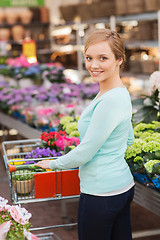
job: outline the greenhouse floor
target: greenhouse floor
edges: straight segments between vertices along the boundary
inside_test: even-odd
[[[67,200],[66,204],[62,205],[62,200],[54,201],[50,201],[30,203],[26,203],[21,206],[25,207],[32,215],[31,222],[34,228],[38,227],[49,226],[60,224],[75,222],[77,221],[77,215],[78,199],[72,200]],[[151,212],[140,206],[134,202],[133,202],[131,206],[131,218],[133,235],[134,239],[141,240],[160,240],[160,218]],[[52,229],[35,231],[32,233],[36,234],[49,233],[54,233],[57,237],[55,236],[51,238],[40,238],[43,239],[66,240],[78,240],[77,233],[77,227],[73,226],[68,228],[63,226],[63,227],[56,228]],[[9,182],[8,178],[4,164],[2,154],[3,154],[1,147],[0,162],[0,196],[1,196],[9,200],[9,204],[12,204],[11,199],[10,193]],[[147,231],[148,235],[147,237],[140,237],[139,232],[142,232],[143,236],[143,231]],[[159,235],[152,236],[152,234],[156,233],[156,229]],[[1,142],[4,141],[1,137]],[[64,206],[66,207],[64,212]],[[10,138],[6,140],[11,140]]]

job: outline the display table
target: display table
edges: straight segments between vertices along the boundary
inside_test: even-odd
[[[160,193],[157,191],[141,184],[140,182],[135,181],[135,192],[134,199],[133,201],[143,207],[155,214],[159,216],[160,216]],[[146,237],[160,235],[160,229],[152,229],[150,230],[141,231],[137,232],[133,232],[132,237],[134,239],[138,239],[142,237]]]
[[[6,127],[10,129],[13,128],[17,130],[19,134],[26,138],[31,139],[40,138],[41,132],[38,130],[34,128],[33,128],[26,124],[21,122],[10,116],[8,116],[8,115],[1,112],[0,113],[0,124],[1,124]]]
[[[157,215],[160,216],[160,194],[159,192],[155,190],[145,186],[136,181],[135,190],[134,202],[135,202],[145,208]]]

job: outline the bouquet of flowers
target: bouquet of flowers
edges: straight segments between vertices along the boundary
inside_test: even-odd
[[[24,208],[22,208],[17,205],[8,205],[8,200],[7,200],[0,196],[0,239],[3,240],[20,240],[24,239],[28,240],[33,239],[38,239],[37,237],[29,232],[29,228],[31,227],[31,223],[30,225],[29,220],[30,219],[32,215]]]

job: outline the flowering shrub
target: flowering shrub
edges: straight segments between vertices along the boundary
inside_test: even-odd
[[[66,79],[63,73],[64,69],[62,66],[56,67],[58,66],[52,65],[54,66],[48,66],[50,67],[46,68],[42,75],[42,78],[45,79],[45,78],[51,82],[52,83],[57,82],[61,83],[66,82]]]
[[[135,140],[133,144],[127,148],[126,152],[125,153],[125,158],[129,165],[133,174],[137,173],[146,174],[150,177],[151,180],[155,178],[160,175],[160,134],[159,132],[160,122],[154,121],[148,124],[144,123],[140,123],[134,127]],[[158,184],[160,190],[160,181]]]
[[[150,136],[151,134],[157,131],[158,133],[160,126],[160,122],[156,121],[153,121],[153,122],[146,124],[148,123],[141,123],[137,124],[134,128],[134,136],[137,137],[141,137],[142,135],[142,138]]]
[[[17,205],[8,205],[8,200],[4,199],[5,198],[0,197],[0,239],[3,240],[15,240],[30,239],[25,237],[24,232],[28,232],[31,225],[29,222],[29,218],[30,219],[32,215],[24,208],[22,208]]]
[[[24,78],[30,78],[34,80],[41,79],[41,80],[45,77],[47,77],[51,82],[55,82],[59,81],[61,82],[65,82],[65,78],[63,74],[63,71],[64,69],[60,63],[53,63],[39,64],[38,62],[34,63],[29,63],[25,56],[21,55],[20,57],[14,58],[8,58],[6,61],[6,65],[3,65],[0,69],[0,74],[3,74],[1,75],[12,77],[17,80]]]
[[[71,116],[65,116],[60,119],[60,123],[58,127],[60,129],[65,130],[65,131],[69,136],[70,137],[79,137],[79,133],[77,129],[77,122],[79,118],[79,116],[76,118],[75,118]]]
[[[6,83],[0,83],[0,108],[1,110],[13,115],[14,117],[35,127],[39,128],[43,131],[47,131],[50,127],[57,127],[56,118],[60,121],[59,117],[61,114],[66,115],[70,115],[75,116],[80,115],[83,110],[89,103],[88,97],[90,97],[89,88],[94,96],[97,94],[98,89],[93,86],[94,85],[87,86],[88,90],[89,91],[85,91],[85,84],[81,85],[71,84],[68,85],[64,83],[62,84],[53,83],[47,91],[44,86],[38,87],[34,85],[30,87],[25,88],[11,87]],[[79,135],[77,131],[76,126],[74,127],[72,123],[69,131],[71,130],[76,131],[68,135],[78,137]]]
[[[148,96],[144,96],[139,99],[136,99],[132,101],[132,103],[139,106],[139,110],[133,114],[133,122],[136,124],[142,122],[148,123],[154,120],[159,120],[160,118],[160,71],[157,71],[152,73],[149,79],[150,81],[150,95]]]
[[[41,137],[42,142],[45,147],[50,147],[50,149],[55,149],[57,151],[64,151],[65,149],[66,148],[70,146],[76,146],[80,143],[80,139],[76,137],[67,137],[67,133],[61,130],[58,132],[48,132],[50,133],[44,132],[42,133],[40,139]]]

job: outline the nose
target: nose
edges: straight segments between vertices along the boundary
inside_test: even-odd
[[[98,62],[95,60],[93,60],[91,66],[93,68],[98,68],[99,66],[98,67]]]

